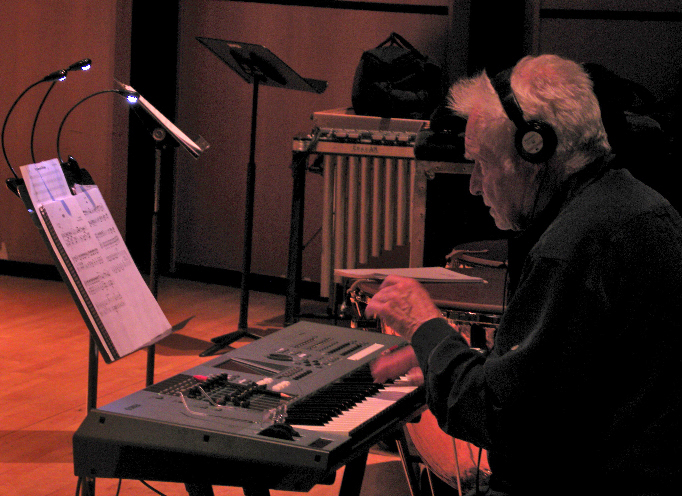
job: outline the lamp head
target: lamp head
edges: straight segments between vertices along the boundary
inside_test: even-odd
[[[67,72],[80,70],[82,71],[86,71],[90,69],[91,67],[91,59],[87,58],[86,58],[72,64],[66,69]]]
[[[115,92],[125,97],[128,102],[132,105],[137,104],[140,97],[140,95],[138,92],[131,89],[116,89]]]
[[[39,81],[41,82],[58,81],[62,81],[66,79],[67,73],[67,71],[63,69],[56,71],[49,74]]]

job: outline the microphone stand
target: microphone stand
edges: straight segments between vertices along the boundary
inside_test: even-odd
[[[301,77],[276,56],[266,48],[261,45],[199,37],[196,39],[217,56],[248,83],[253,85],[252,96],[250,150],[247,171],[244,229],[244,241],[242,263],[239,324],[237,331],[222,335],[211,339],[214,344],[199,355],[210,356],[225,348],[235,341],[245,337],[256,339],[261,337],[248,329],[249,285],[251,272],[254,202],[256,166],[255,162],[258,98],[259,86],[264,85],[310,92],[321,93],[326,90],[327,82]]]

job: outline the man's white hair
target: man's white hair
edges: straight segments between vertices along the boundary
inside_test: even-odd
[[[542,55],[536,57],[528,56],[520,60],[513,69],[510,80],[513,91],[526,120],[541,120],[554,127],[558,140],[557,150],[548,164],[556,169],[558,176],[565,178],[591,162],[610,153],[611,148],[601,119],[601,113],[590,77],[579,64],[555,55]],[[455,114],[467,118],[475,113],[480,124],[498,136],[508,136],[509,143],[500,143],[498,139],[488,145],[500,152],[502,158],[515,148],[510,145],[516,128],[507,116],[487,74],[483,72],[477,76],[455,83],[449,91],[448,106]],[[523,160],[514,152],[514,161]]]

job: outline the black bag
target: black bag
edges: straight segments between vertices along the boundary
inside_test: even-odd
[[[352,104],[356,114],[399,118],[428,119],[443,97],[442,84],[442,72],[440,67],[430,61],[401,36],[393,31],[387,39],[375,48],[364,52],[355,73],[352,95]]]

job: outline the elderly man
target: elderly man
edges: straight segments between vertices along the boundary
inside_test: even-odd
[[[487,355],[469,348],[465,340],[444,320],[424,289],[414,280],[388,277],[366,307],[367,314],[381,319],[410,342],[424,377],[429,407],[445,432],[487,449],[491,471],[490,494],[530,495],[535,494],[671,494],[679,491],[682,432],[681,336],[679,318],[682,313],[682,219],[665,199],[623,170],[610,167],[611,153],[590,78],[580,65],[556,56],[525,57],[513,69],[490,80],[486,74],[453,85],[448,102],[452,111],[467,119],[465,143],[467,156],[475,162],[469,192],[482,197],[499,229],[518,231],[517,245],[528,247],[520,263],[510,266],[511,291],[492,349]],[[412,362],[393,363],[390,355],[374,364],[377,381],[409,367]]]

